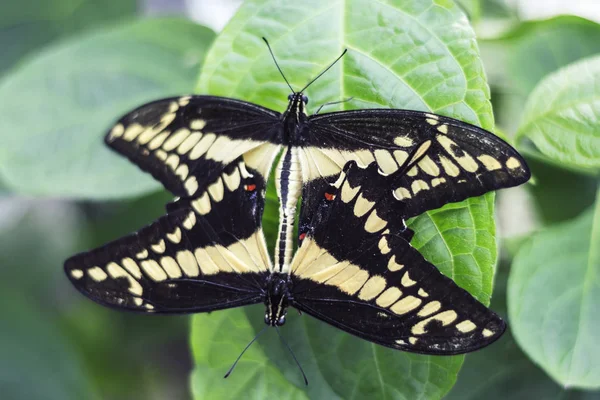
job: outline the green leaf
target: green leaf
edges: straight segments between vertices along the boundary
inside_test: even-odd
[[[16,192],[30,195],[97,199],[131,196],[155,190],[161,186],[148,175],[144,174],[126,160],[110,151],[103,143],[103,135],[113,121],[121,115],[144,102],[166,96],[190,92],[205,51],[215,35],[210,30],[182,19],[157,19],[138,21],[86,35],[50,47],[14,72],[5,76],[0,86],[0,173],[6,186]]]
[[[566,387],[576,387],[590,389],[600,389],[600,342],[596,339],[600,328],[597,306],[600,302],[600,192],[599,188],[595,207],[574,220],[549,228],[533,236],[529,242],[521,247],[514,261],[509,281],[508,302],[510,319],[517,342],[533,361],[539,365],[556,381]]]
[[[544,77],[560,68],[583,58],[600,52],[600,24],[575,16],[560,16],[546,20],[526,22],[502,38],[510,47],[507,71],[514,83],[513,87],[521,93],[525,95],[529,94]]]
[[[523,122],[517,133],[517,142],[526,138],[532,141],[540,152],[553,161],[584,170],[600,172],[600,132],[597,128],[600,120],[600,57],[593,57],[572,64],[546,77],[532,93],[525,108]]]
[[[84,30],[96,27],[106,22],[129,17],[135,14],[137,0],[111,0],[100,2],[93,0],[21,0],[19,1],[3,1],[0,5],[0,47],[3,51],[0,57],[0,76],[11,67],[19,62],[22,58],[56,39],[62,38]]]
[[[489,95],[473,32],[461,10],[450,1],[375,1],[359,0],[331,3],[314,0],[295,4],[281,0],[251,0],[245,2],[215,42],[206,58],[197,88],[199,92],[239,98],[282,111],[286,107],[289,90],[274,65],[261,36],[267,37],[283,70],[293,87],[298,90],[333,60],[345,47],[349,50],[345,57],[306,91],[313,111],[325,102],[353,97],[352,101],[337,105],[338,109],[387,107],[429,110],[493,129],[493,122]],[[311,398],[376,396],[439,399],[452,387],[463,357],[430,357],[399,352],[365,342],[310,318],[291,315],[282,332],[287,337],[311,380],[307,391]],[[410,222],[417,231],[413,244],[446,273],[484,302],[489,302],[496,253],[492,194],[431,212]],[[193,342],[210,348],[210,364],[206,363],[207,353],[197,354],[198,346],[194,346],[195,358],[203,368],[192,376],[192,382],[197,398],[206,398],[217,391],[211,379],[224,373],[239,351],[262,327],[264,309],[259,307],[245,313],[254,328],[251,332],[239,332],[234,325],[220,330],[218,342],[203,342],[203,328],[214,315],[194,316]],[[296,367],[282,344],[262,346],[262,351],[285,377],[290,389],[304,386]],[[240,364],[236,373],[255,380],[245,383],[245,390],[258,390],[266,386],[280,387],[280,377],[263,368],[257,371]],[[275,217],[268,209],[263,222],[267,231]],[[239,317],[239,311],[218,311],[233,320]],[[232,343],[239,343],[235,353],[231,351]]]
[[[411,399],[420,396],[427,399],[440,397],[440,385],[453,378],[462,361],[462,357],[432,357],[429,362],[410,354],[394,351],[373,345],[364,346],[364,341],[349,335],[339,335],[339,331],[308,316],[289,315],[285,326],[280,329],[282,335],[293,350],[309,379],[308,388],[304,385],[301,373],[290,354],[272,329],[267,328],[267,332],[246,353],[226,383],[222,383],[222,378],[248,342],[265,326],[263,322],[264,306],[252,306],[245,311],[237,309],[196,316],[193,320],[191,340],[196,367],[192,376],[192,389],[195,399],[216,398],[239,398],[242,392],[251,398],[280,397],[278,393],[289,393],[290,398],[363,398],[370,393],[377,393],[380,398],[397,397]],[[398,380],[411,383],[398,386]]]
[[[488,350],[471,353],[466,356],[456,384],[444,400],[477,400],[481,399],[492,400],[519,399],[570,400],[596,399],[600,398],[600,394],[565,389],[558,385],[547,376],[543,371],[533,364],[518,346],[511,332],[511,324],[509,323],[507,332],[492,346]],[[503,316],[507,315],[506,298],[506,290],[509,273],[508,261],[501,261],[497,269],[497,273],[493,300],[491,306],[493,310]]]
[[[491,84],[495,91],[493,98],[499,124],[513,132],[517,129],[527,97],[538,83],[547,75],[573,62],[600,52],[600,25],[582,18],[573,16],[560,16],[545,20],[524,22],[498,39],[481,41],[482,54]]]
[[[242,98],[278,110],[286,110],[289,89],[275,68],[261,36],[268,38],[278,60],[292,86],[298,90],[312,79],[347,47],[349,53],[324,76],[312,85],[307,92],[313,112],[323,103],[353,97],[352,101],[339,104],[338,109],[385,107],[427,110],[457,118],[492,130],[493,122],[489,93],[473,32],[461,10],[449,0],[402,1],[390,0],[373,3],[363,0],[354,0],[332,5],[314,0],[298,5],[292,5],[281,0],[253,0],[245,2],[214,44],[206,58],[197,88],[199,92]],[[270,21],[273,25],[263,26],[264,21]],[[327,111],[335,110],[335,106],[328,106]]]
[[[201,399],[213,398],[218,399],[234,399],[238,398],[251,399],[309,399],[301,389],[290,386],[287,380],[265,354],[261,347],[256,343],[246,352],[236,368],[227,381],[223,381],[223,377],[244,347],[255,335],[254,329],[242,309],[234,309],[227,312],[220,312],[212,313],[201,318],[194,319],[191,331],[191,344],[194,356],[195,366],[192,376],[192,390],[194,398]],[[264,335],[262,339],[266,342]],[[276,332],[267,332],[272,334]]]

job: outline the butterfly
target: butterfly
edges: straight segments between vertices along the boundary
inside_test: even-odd
[[[345,52],[300,91],[294,91],[285,77],[265,39],[274,61],[291,91],[287,109],[281,113],[244,101],[221,97],[199,95],[170,98],[145,104],[122,117],[108,132],[105,141],[109,146],[155,177],[175,196],[192,199],[191,206],[197,213],[213,194],[201,190],[215,182],[227,166],[242,157],[245,165],[265,181],[277,156],[282,154],[276,167],[276,185],[280,208],[278,237],[275,244],[274,267],[279,272],[289,272],[293,251],[296,208],[304,188],[327,185],[335,180],[347,162],[354,161],[364,166],[373,163],[386,175],[397,171],[422,141],[430,139],[430,147],[426,155],[408,171],[402,184],[395,188],[398,201],[409,200],[407,213],[413,216],[451,201],[457,201],[489,191],[521,184],[529,178],[529,171],[523,160],[511,146],[485,130],[457,120],[425,112],[391,109],[370,109],[307,115],[305,90],[341,58]],[[304,213],[312,213],[311,198],[302,197]]]
[[[288,109],[282,114],[239,100],[210,96],[183,96],[149,103],[122,117],[107,134],[106,143],[162,182],[178,198],[167,206],[167,214],[144,229],[91,251],[76,255],[65,261],[65,270],[73,285],[86,296],[108,307],[150,313],[196,313],[260,303],[266,305],[265,322],[271,326],[284,325],[288,307],[293,307],[357,336],[388,347],[426,354],[458,354],[481,348],[498,338],[506,328],[502,320],[436,269],[410,243],[413,234],[404,221],[425,211],[501,188],[515,186],[529,180],[530,172],[524,160],[512,147],[489,132],[454,119],[418,111],[375,109],[305,115],[308,100],[303,93],[306,87],[290,95]],[[269,257],[261,225],[267,178],[274,160],[281,153],[275,175],[280,207],[280,228],[272,263]],[[296,203],[302,198],[298,230],[298,251],[293,255]]]
[[[198,198],[204,199],[201,204],[194,206],[198,199],[182,198],[170,204],[166,215],[139,231],[94,250],[74,256],[65,262],[65,270],[73,285],[86,296],[101,304],[118,309],[154,313],[198,313],[259,303],[265,303],[265,324],[278,327],[285,323],[288,308],[292,307],[354,335],[384,346],[417,353],[448,355],[469,352],[490,344],[502,335],[506,327],[501,318],[440,272],[409,244],[412,235],[403,218],[413,212],[409,201],[398,201],[393,187],[406,184],[406,173],[421,162],[433,144],[430,138],[420,144],[396,172],[386,176],[375,161],[364,167],[354,161],[347,162],[335,181],[323,187],[305,187],[305,195],[313,196],[314,211],[310,221],[304,220],[299,247],[287,272],[278,271],[270,261],[261,227],[266,185],[264,177],[239,157],[225,167],[219,177],[202,189]]]

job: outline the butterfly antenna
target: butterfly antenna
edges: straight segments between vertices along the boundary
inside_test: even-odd
[[[337,58],[326,68],[318,75],[312,80],[301,90],[298,92],[301,93],[305,91],[308,87],[318,79],[332,67],[346,54],[347,50],[345,48],[341,55]]]
[[[352,97],[350,97],[343,100],[334,101],[325,103],[320,106],[315,113],[316,116],[319,112],[320,112],[322,108],[326,106],[338,104],[350,101],[354,98]]]
[[[264,37],[262,37],[263,40],[266,44],[274,62],[277,68],[288,86],[292,92],[292,93],[296,93],[291,86],[289,82],[282,71],[282,70],[277,62],[273,52],[266,38]]]
[[[266,325],[250,342],[244,349],[238,357],[223,378],[227,378],[232,372],[244,354],[250,347],[266,330],[269,326],[270,325]]]
[[[308,380],[299,362],[291,348],[285,340],[281,334],[277,326],[275,326],[276,331],[279,337],[282,342],[286,347],[292,356],[294,360],[299,368],[302,374],[305,383],[308,387]]]

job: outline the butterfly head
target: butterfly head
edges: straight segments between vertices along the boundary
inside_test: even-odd
[[[302,116],[307,116],[305,108],[308,102],[308,97],[301,92],[294,92],[289,94],[288,99],[288,106],[286,111],[284,114],[284,120],[293,120],[293,123],[296,124],[301,123],[303,119]]]
[[[293,101],[297,101],[296,98],[300,98],[301,99],[303,104],[306,105],[308,104],[309,100],[307,96],[302,93],[293,93],[295,92],[288,94],[288,101],[292,102]]]
[[[267,325],[274,326],[280,326],[284,325],[286,320],[287,308],[289,304],[289,276],[286,274],[273,274],[270,279],[267,285],[267,291],[265,301],[266,309],[264,321]]]

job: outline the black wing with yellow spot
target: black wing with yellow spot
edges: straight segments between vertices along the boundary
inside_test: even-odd
[[[359,337],[386,346],[416,353],[448,355],[464,353],[486,346],[500,337],[506,328],[500,317],[480,303],[467,292],[442,274],[408,243],[411,235],[386,204],[398,204],[390,190],[381,190],[381,184],[372,173],[380,175],[374,163],[365,170],[350,162],[338,181],[325,192],[317,207],[313,225],[308,229],[292,264],[293,306],[313,316]],[[365,196],[379,186],[379,198],[370,200]]]
[[[149,172],[174,194],[180,197],[191,197],[196,195],[196,191],[219,175],[225,166],[242,155],[248,167],[253,169],[266,177],[279,147],[280,114],[254,104],[227,98],[208,96],[185,96],[155,101],[144,105],[123,116],[109,131],[105,140],[110,147],[127,157],[143,170]]]
[[[305,184],[321,177],[330,177],[334,179],[348,161],[354,161],[364,166],[374,162],[385,175],[396,173],[416,149],[428,140],[430,145],[426,155],[405,174],[402,180],[394,182],[395,197],[406,202],[405,217],[412,217],[450,202],[455,202],[490,191],[519,185],[529,179],[530,173],[525,161],[514,148],[496,136],[478,127],[450,118],[418,111],[383,109],[368,109],[330,113],[309,117],[307,130],[310,134],[303,143],[300,156]]]
[[[239,159],[225,168],[221,175],[195,199],[183,199],[172,204],[167,215],[137,232],[94,250],[76,255],[65,262],[65,271],[76,288],[85,295],[103,305],[142,312],[177,313],[202,312],[263,302],[265,282],[271,268],[261,227],[264,199],[265,181]]]

